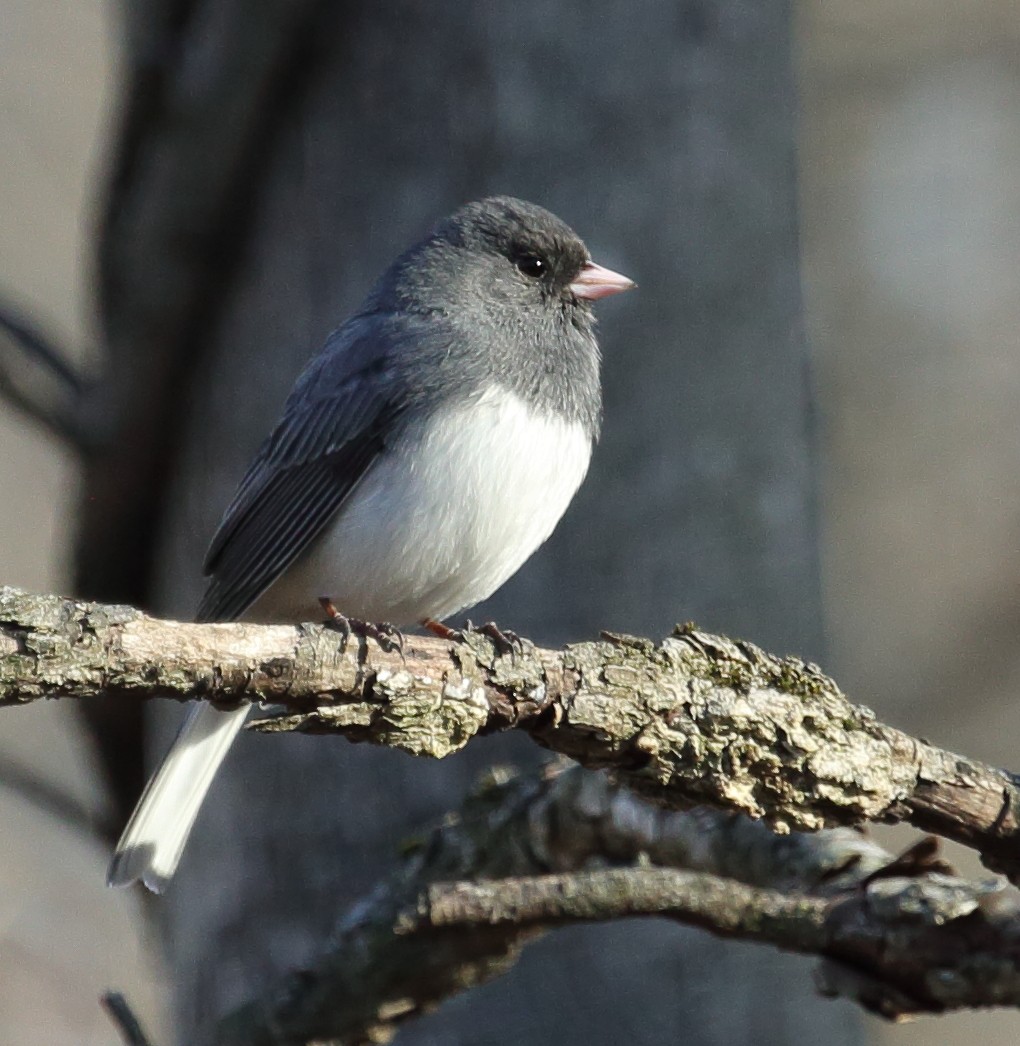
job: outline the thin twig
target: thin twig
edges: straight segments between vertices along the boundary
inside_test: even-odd
[[[637,867],[478,882],[439,883],[430,886],[413,908],[401,915],[396,931],[404,935],[428,929],[463,929],[484,927],[549,928],[576,922],[604,921],[635,916],[669,916],[687,924],[705,928],[721,936],[769,943],[781,948],[819,954],[828,943],[825,932],[826,916],[836,901],[751,887],[711,875],[666,868]]]
[[[37,327],[22,318],[10,307],[0,302],[0,334],[6,335],[0,341],[0,394],[10,403],[64,442],[81,451],[92,450],[102,438],[96,425],[85,421],[85,401],[90,388],[82,376],[69,361],[65,353],[39,331]]]
[[[114,827],[108,820],[82,803],[76,796],[60,788],[35,771],[0,753],[0,788],[5,788],[30,803],[48,816],[79,833],[92,839],[104,839],[111,840],[116,838]]]
[[[141,1024],[131,1009],[126,999],[121,993],[114,991],[109,991],[100,996],[100,1002],[117,1028],[126,1046],[152,1046],[151,1042],[146,1035]]]

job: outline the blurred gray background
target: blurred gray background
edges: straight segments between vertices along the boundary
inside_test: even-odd
[[[825,448],[823,467],[824,554],[831,669],[853,697],[910,731],[1002,766],[1018,767],[1020,704],[1012,697],[1020,667],[1013,638],[1020,624],[1019,353],[1020,305],[1020,27],[1014,5],[996,0],[855,0],[802,0],[797,10],[802,117],[800,155],[804,284]],[[118,84],[115,13],[97,0],[0,0],[0,288],[63,344],[80,349],[96,339],[90,307],[90,238],[110,107]],[[110,984],[124,990],[158,1037],[161,1025],[159,974],[135,895],[104,890],[106,853],[68,820],[45,813],[0,782],[0,1041],[15,1044],[109,1044],[117,1040],[95,999]],[[0,581],[39,590],[67,590],[67,515],[75,503],[75,467],[60,449],[0,403]],[[69,711],[53,705],[4,713],[0,761],[36,769],[99,815],[105,802]],[[930,1020],[895,1029],[869,1019],[873,1039],[901,1044],[1014,1043],[1020,1036],[1020,1016],[995,1013]]]

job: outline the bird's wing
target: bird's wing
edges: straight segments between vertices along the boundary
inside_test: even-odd
[[[231,620],[241,615],[279,577],[323,529],[383,449],[404,407],[389,373],[386,355],[372,345],[372,331],[354,327],[337,333],[320,356],[303,372],[285,406],[283,417],[258,452],[228,508],[211,543],[204,569],[212,577],[198,611],[198,620]]]

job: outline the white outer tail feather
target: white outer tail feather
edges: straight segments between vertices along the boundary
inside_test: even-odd
[[[232,711],[223,711],[202,703],[191,710],[159,769],[152,777],[118,843],[108,871],[107,881],[109,886],[125,886],[140,879],[152,892],[161,893],[174,873],[204,798],[220,765],[244,722],[250,707],[246,705]]]

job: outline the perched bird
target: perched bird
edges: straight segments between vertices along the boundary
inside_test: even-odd
[[[344,627],[365,627],[378,636],[415,623],[452,636],[441,620],[488,597],[549,537],[586,473],[600,423],[601,393],[592,301],[633,287],[632,281],[592,262],[584,243],[561,220],[538,206],[505,196],[467,204],[438,224],[385,271],[357,312],[333,333],[296,381],[279,422],[260,448],[219,524],[204,565],[210,580],[196,619],[303,622],[321,615],[320,596],[336,601]],[[112,886],[140,880],[159,893],[173,874],[205,794],[248,710],[223,711],[201,703],[191,711],[163,763],[151,779],[117,846],[107,877]]]

